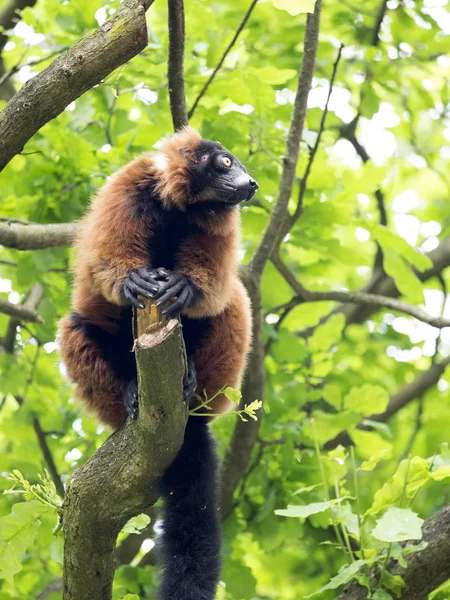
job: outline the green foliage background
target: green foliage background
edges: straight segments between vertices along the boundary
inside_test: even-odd
[[[322,446],[346,428],[354,442],[361,514],[371,509],[365,521],[367,549],[382,552],[388,545],[372,535],[375,522],[388,508],[410,508],[425,520],[448,503],[447,471],[435,472],[450,463],[446,447],[450,417],[449,372],[386,423],[369,432],[354,429],[364,416],[383,412],[391,395],[450,352],[450,336],[407,317],[383,309],[348,327],[339,313],[319,328],[317,323],[335,307],[331,302],[300,303],[275,330],[277,307],[289,301],[294,293],[270,262],[264,272],[263,297],[267,338],[273,339],[266,360],[267,386],[261,437],[250,473],[238,490],[235,509],[224,523],[224,572],[218,597],[223,600],[296,600],[323,587],[345,562],[344,552],[337,546],[328,510],[307,518],[282,516],[274,510],[326,501],[315,443]],[[372,39],[380,1],[329,0],[324,4],[315,81],[297,173],[303,175],[319,125],[329,80],[340,42],[345,45],[335,84],[338,100],[330,108],[323,137],[308,183],[303,213],[282,246],[282,258],[304,286],[312,290],[359,289],[370,279],[378,242],[384,251],[385,270],[393,276],[406,302],[427,305],[429,312],[442,312],[448,274],[421,284],[409,264],[423,271],[431,264],[422,255],[450,235],[449,188],[450,127],[448,118],[449,16],[446,0],[390,0],[377,45]],[[167,16],[164,2],[157,0],[149,11],[149,48],[77,101],[44,127],[2,173],[0,215],[42,223],[67,222],[80,218],[95,190],[119,167],[172,131],[167,88]],[[70,310],[72,252],[60,248],[31,252],[2,250],[0,265],[1,297],[19,302],[36,281],[44,285],[44,297],[37,311],[45,324],[21,326],[14,354],[0,354],[0,491],[12,488],[6,475],[17,468],[33,483],[46,467],[33,423],[38,420],[63,481],[100,446],[108,434],[74,402],[71,387],[61,374],[55,337],[58,319]],[[248,261],[261,236],[278,189],[285,139],[301,57],[305,18],[276,8],[270,0],[260,0],[239,40],[190,121],[206,138],[218,139],[242,160],[261,185],[256,204],[243,210],[243,262]],[[23,13],[23,24],[11,33],[3,56],[7,67],[45,57],[74,43],[113,11],[117,2],[41,0]],[[186,5],[186,91],[190,107],[249,6],[241,0],[187,0]],[[14,579],[0,571],[0,599],[35,599],[61,572],[61,534],[53,535],[57,515],[32,501],[28,510],[29,525],[20,524],[27,541],[19,545]],[[354,532],[357,509],[351,457],[342,447],[329,454],[323,449],[321,462],[331,498],[349,496],[334,507],[334,519]],[[394,142],[394,151],[364,165],[340,129],[359,112],[363,127],[369,122],[386,131],[380,137],[380,149]],[[150,598],[156,583],[156,568],[125,565],[116,572],[114,599],[136,594]],[[0,496],[0,554],[14,551],[8,531],[14,496]],[[228,417],[213,425],[222,452],[229,438],[234,418]],[[382,189],[388,216],[388,228],[380,227],[375,190]],[[16,74],[16,86],[51,62],[45,60]],[[404,460],[398,491],[384,488]],[[418,470],[423,486],[401,492]],[[375,456],[380,460],[372,472],[358,467]],[[402,237],[410,226],[417,252]],[[0,332],[6,332],[9,318],[0,314]],[[316,597],[325,600],[337,597],[332,589]],[[307,340],[301,332],[317,327]],[[45,597],[56,600],[60,591]]]

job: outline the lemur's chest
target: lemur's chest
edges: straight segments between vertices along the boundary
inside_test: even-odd
[[[145,221],[148,232],[147,245],[153,267],[163,267],[169,269],[174,268],[177,255],[180,251],[183,241],[201,232],[200,228],[188,218],[185,212],[175,209],[170,210],[164,209],[159,199],[154,197],[151,191],[146,191],[137,199],[136,206],[137,217]]]

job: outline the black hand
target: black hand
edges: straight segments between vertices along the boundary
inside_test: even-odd
[[[161,279],[156,270],[152,270],[145,268],[140,268],[131,271],[125,280],[123,286],[123,295],[131,304],[137,308],[144,308],[144,304],[138,299],[138,296],[142,296],[148,298],[154,298],[160,287]]]
[[[124,393],[123,399],[124,405],[129,417],[133,420],[137,420],[139,412],[138,401],[138,389],[136,380],[129,381],[129,383]]]
[[[184,275],[176,273],[168,272],[164,270],[166,279],[165,282],[154,296],[157,306],[165,306],[162,310],[162,314],[169,318],[173,318],[177,316],[187,307],[191,304],[194,298],[195,287],[188,278]],[[173,302],[169,302],[172,298],[176,298]]]
[[[184,379],[183,392],[183,396],[186,403],[188,403],[192,397],[193,393],[194,393],[197,386],[197,381],[195,365],[193,359],[188,357],[187,364],[187,372]]]

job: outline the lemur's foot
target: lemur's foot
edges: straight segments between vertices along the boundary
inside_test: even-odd
[[[189,402],[197,386],[197,382],[196,371],[194,362],[192,358],[187,358],[187,371],[186,375],[184,379],[183,392],[184,401],[187,403]]]
[[[168,318],[174,318],[180,314],[184,309],[191,305],[198,291],[195,285],[185,275],[168,271],[165,269],[155,269],[154,274],[163,283],[154,296],[157,306],[162,307],[161,313]],[[171,301],[174,297],[176,300]]]
[[[136,380],[129,381],[129,383],[124,393],[123,400],[125,408],[130,419],[134,421],[138,418],[139,411],[138,400],[138,389]]]
[[[132,304],[136,308],[144,308],[144,305],[138,297],[155,298],[156,293],[160,290],[160,275],[156,272],[158,271],[145,268],[140,268],[131,271],[123,284],[123,294],[126,300]]]

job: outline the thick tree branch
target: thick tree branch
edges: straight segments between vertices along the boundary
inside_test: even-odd
[[[221,57],[217,65],[202,88],[193,105],[189,111],[188,114],[189,119],[191,119],[199,103],[205,94],[221,68],[226,58],[236,42],[242,31],[246,25],[258,0],[253,0],[234,35]]]
[[[255,276],[260,277],[267,261],[284,236],[284,225],[289,218],[288,205],[292,193],[295,177],[307,107],[307,102],[314,70],[318,44],[321,4],[321,0],[316,0],[314,14],[308,14],[306,27],[302,65],[296,94],[283,164],[278,196],[274,206],[267,226],[265,230],[261,241],[250,262],[251,269]]]
[[[70,245],[74,239],[76,233],[79,226],[78,223],[42,224],[25,224],[10,222],[0,222],[0,244],[6,247],[21,250],[35,250]]]
[[[443,509],[436,515],[426,520],[423,526],[423,540],[427,542],[426,549],[406,555],[407,567],[403,568],[396,561],[391,560],[387,567],[391,574],[401,576],[406,585],[401,591],[400,600],[423,600],[434,590],[450,578],[450,506]],[[354,582],[340,595],[337,600],[365,600],[367,596],[367,589]],[[372,580],[375,585],[378,580],[378,573],[372,573]]]
[[[158,482],[175,457],[182,443],[187,417],[187,407],[183,400],[182,387],[185,370],[185,358],[181,327],[178,321],[172,320],[139,337],[135,346],[139,384],[139,396],[140,416],[136,422],[130,422],[113,434],[99,450],[81,467],[74,472],[67,488],[65,497],[63,523],[65,535],[64,568],[64,600],[85,600],[89,597],[110,600],[114,570],[114,554],[117,535],[127,520],[133,516],[148,509],[158,498]]]
[[[336,291],[318,292],[305,289],[281,260],[279,256],[275,255],[271,260],[278,270],[298,295],[303,302],[310,302],[333,301],[364,305],[374,307],[374,306],[386,308],[407,314],[421,321],[438,328],[450,327],[450,320],[430,315],[415,306],[390,297],[377,294],[371,294],[360,291],[351,292],[341,291]]]
[[[66,106],[97,84],[107,75],[143,50],[147,43],[147,31],[144,13],[153,0],[124,0],[112,17],[100,28],[84,37],[67,51],[64,55],[57,58],[50,66],[28,81],[10,101],[0,114],[0,172],[13,157],[22,150],[26,142],[46,123],[62,112]]]
[[[168,0],[168,7],[169,39],[168,62],[168,85],[170,100],[170,106],[174,129],[178,130],[188,125],[184,81],[184,62],[185,28],[184,0]]]

